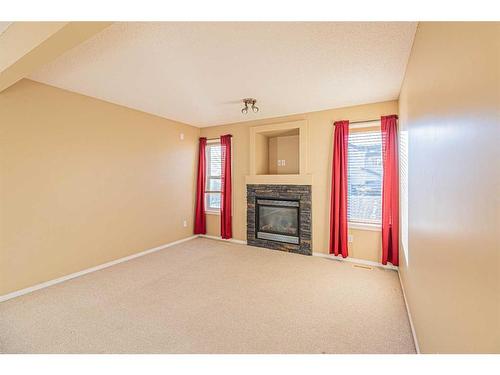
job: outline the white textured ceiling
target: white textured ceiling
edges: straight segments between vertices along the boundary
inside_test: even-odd
[[[224,23],[176,22],[127,22],[114,24],[31,75],[31,79],[69,90],[200,127],[250,120],[395,99],[398,97],[417,23],[363,22],[238,22]],[[260,113],[241,114],[241,98],[257,97]]]

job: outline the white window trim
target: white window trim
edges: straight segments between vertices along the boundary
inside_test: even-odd
[[[234,161],[233,154],[234,156],[233,147],[231,147],[231,177],[231,183],[234,189],[234,171],[233,164],[234,166]],[[205,214],[211,215],[215,215],[220,216],[220,209],[211,209],[207,208],[205,203]],[[207,144],[212,144],[216,143],[221,144],[220,139],[209,139],[211,140],[207,140]],[[232,198],[232,205],[234,209],[234,200],[235,198],[233,193]],[[204,199],[205,199],[207,192],[205,191],[204,195]],[[222,194],[222,192],[215,192],[213,193],[218,193]],[[231,145],[232,143],[232,138],[231,140]]]
[[[212,193],[213,193],[221,194],[221,192],[215,191],[207,191],[206,188],[204,193],[205,205],[205,212],[206,214],[215,215],[220,215],[220,209],[218,209],[208,208],[207,203],[207,194]],[[207,140],[207,145],[214,144],[220,144],[220,140],[218,139],[210,139],[212,140]],[[208,174],[206,178],[208,181]],[[208,159],[207,161],[207,167],[208,165]]]
[[[205,212],[211,214],[219,214],[220,212],[220,207],[219,209],[209,208],[207,205],[207,194],[221,194],[222,197],[222,192],[216,191],[205,191],[204,196],[205,194],[204,200],[205,198]]]
[[[206,207],[205,212],[206,214],[213,215],[220,215],[220,210],[208,209]]]
[[[373,231],[381,231],[382,226],[380,225],[382,224],[373,224],[354,222],[348,222],[348,229],[362,230]]]
[[[348,221],[348,229],[362,230],[371,231],[381,231],[382,226],[380,222],[375,224],[371,223],[367,223],[355,222]],[[349,124],[349,129],[359,129],[375,127],[381,127],[381,121],[368,121],[366,122],[358,122],[354,124]]]

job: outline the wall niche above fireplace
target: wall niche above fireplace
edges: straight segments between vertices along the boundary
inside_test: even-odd
[[[305,185],[312,184],[312,178],[308,170],[308,127],[307,120],[294,121],[262,125],[249,128],[250,134],[250,172],[246,179],[246,184],[292,184]]]
[[[249,245],[308,255],[312,255],[311,232],[311,221],[312,217],[311,206],[311,185],[278,185],[248,184],[247,189],[247,241]]]
[[[273,175],[292,174],[299,175],[300,146],[299,148],[300,140],[299,139],[300,135],[299,128],[289,130],[264,132],[256,134],[256,169],[255,173],[258,175]]]

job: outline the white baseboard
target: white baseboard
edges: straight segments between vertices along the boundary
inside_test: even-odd
[[[228,239],[230,240],[223,239],[219,236],[203,235],[198,235],[198,237],[206,238],[216,240],[228,242],[240,244],[247,244],[247,241],[240,240],[234,239]]]
[[[32,292],[38,290],[81,276],[90,273],[130,260],[176,245],[193,239],[199,237],[195,235],[150,249],[124,257],[102,264],[55,279],[51,280],[26,288],[3,295],[0,296],[0,302],[6,301]]]
[[[399,270],[398,271],[398,276],[400,283],[404,300],[410,325],[411,330],[415,347],[416,349],[417,354],[420,354],[420,351],[417,337],[413,322],[412,317],[410,310],[409,305],[407,301],[405,290],[403,284]]]
[[[323,257],[326,258],[334,260],[361,264],[370,266],[377,267],[394,270],[398,270],[398,267],[390,264],[384,265],[383,264],[372,261],[361,259],[349,257],[345,258],[343,258],[340,256],[335,256],[331,254],[327,254],[323,253],[313,252],[313,256]]]

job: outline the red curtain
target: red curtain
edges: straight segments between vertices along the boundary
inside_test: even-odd
[[[199,139],[199,154],[197,180],[196,202],[195,205],[195,213],[194,234],[206,234],[206,225],[205,202],[205,195],[206,173],[206,149],[207,139],[203,137]]]
[[[383,163],[382,209],[382,264],[389,262],[396,266],[399,264],[399,181],[398,152],[397,115],[381,116],[382,145]]]
[[[332,172],[331,203],[330,214],[330,246],[329,253],[337,255],[341,254],[343,258],[348,257],[348,249],[347,245],[348,239],[347,214],[347,159],[348,147],[349,121],[338,121],[334,123],[333,155]]]
[[[228,239],[232,238],[232,194],[231,161],[231,141],[232,135],[228,134],[220,137],[221,143],[221,157],[222,161],[221,176],[221,210],[220,214],[221,236],[224,239]]]

